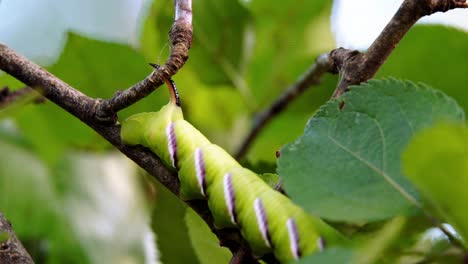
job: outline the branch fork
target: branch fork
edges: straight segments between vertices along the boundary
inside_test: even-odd
[[[34,89],[41,89],[44,96],[91,127],[123,153],[152,175],[176,195],[179,191],[180,184],[177,176],[167,168],[163,164],[151,151],[139,146],[128,146],[123,144],[120,139],[120,128],[116,122],[116,113],[148,95],[180,70],[187,60],[192,40],[192,5],[191,0],[175,0],[175,18],[170,33],[172,47],[170,56],[167,60],[159,69],[155,70],[146,78],[124,91],[118,92],[112,98],[107,100],[90,98],[6,46],[0,43],[0,69],[6,72]],[[444,12],[456,8],[468,8],[466,0],[405,0],[398,11],[379,36],[365,53],[340,48],[323,57],[279,98],[274,104],[259,115],[258,123],[246,141],[252,142],[254,138],[266,124],[270,120],[284,110],[289,103],[307,88],[318,83],[321,76],[330,70],[343,76],[334,94],[335,98],[346,92],[350,85],[358,84],[372,78],[410,28],[422,17],[437,12]],[[257,262],[248,249],[238,230],[216,230],[213,225],[212,216],[206,204],[187,202],[206,222],[224,245],[228,247],[234,255],[232,263]],[[245,153],[250,143],[242,152]],[[269,264],[275,260],[268,260]]]

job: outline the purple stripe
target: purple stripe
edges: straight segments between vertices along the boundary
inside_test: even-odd
[[[226,173],[224,177],[223,183],[224,191],[224,196],[230,217],[233,224],[237,225],[237,217],[236,210],[235,197],[235,193],[233,189],[232,178],[232,177],[231,173]]]
[[[266,213],[261,200],[260,198],[256,198],[254,202],[254,207],[257,220],[257,223],[263,239],[267,247],[271,248],[271,238],[269,233],[268,222],[266,215]]]
[[[325,249],[326,245],[326,241],[325,241],[324,237],[320,236],[317,241],[317,246],[319,250],[320,251],[326,250]]]
[[[195,158],[195,165],[197,181],[200,189],[201,194],[206,197],[206,170],[203,155],[201,148],[197,148],[195,151],[194,160]]]
[[[166,135],[168,142],[168,148],[170,156],[170,158],[172,162],[172,166],[175,168],[177,168],[178,164],[177,149],[177,143],[175,133],[174,124],[175,123],[171,122],[166,129]]]
[[[300,239],[297,225],[294,219],[292,217],[287,220],[287,228],[289,236],[290,247],[291,253],[296,260],[300,258],[301,256],[300,243]]]

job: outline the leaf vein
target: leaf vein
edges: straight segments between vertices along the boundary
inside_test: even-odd
[[[419,202],[401,186],[396,182],[388,175],[383,171],[380,170],[371,163],[353,151],[349,149],[334,138],[332,136],[328,135],[327,136],[335,145],[343,150],[364,164],[379,175],[385,180],[412,204],[419,208],[421,208],[421,206]]]

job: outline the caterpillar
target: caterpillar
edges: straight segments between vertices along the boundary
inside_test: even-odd
[[[170,92],[170,102],[157,112],[140,113],[130,117],[121,123],[121,138],[124,143],[130,145],[142,145],[149,148],[153,152],[168,166],[177,170],[181,185],[180,192],[180,197],[184,200],[206,199],[213,216],[215,228],[238,228],[256,256],[260,257],[268,253],[273,253],[278,260],[283,263],[298,259],[302,256],[323,250],[326,245],[335,243],[341,240],[341,235],[319,218],[309,215],[284,195],[272,188],[255,173],[243,167],[222,148],[212,143],[200,132],[184,119],[180,104],[178,92],[174,82],[170,79],[165,82]]]

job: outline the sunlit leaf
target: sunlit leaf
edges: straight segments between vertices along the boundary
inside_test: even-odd
[[[279,161],[278,172],[283,179],[286,190],[292,199],[312,213],[330,219],[346,221],[371,220],[384,219],[395,215],[414,213],[420,202],[417,191],[402,173],[399,157],[405,146],[416,132],[438,120],[464,120],[464,113],[454,100],[441,93],[421,85],[390,79],[392,80],[372,81],[359,87],[353,87],[349,93],[324,105],[309,122],[303,136],[282,149]]]
[[[451,224],[463,238],[466,244],[468,237],[468,213],[465,202],[468,198],[466,187],[468,184],[468,130],[465,125],[457,124],[450,124],[444,123],[424,131],[416,135],[409,145],[403,156],[404,168],[407,176],[422,193],[424,198],[428,201],[427,207],[437,215],[442,216],[444,220]]]
[[[196,252],[192,246],[185,221],[186,207],[180,200],[163,186],[157,182],[157,189],[158,193],[156,202],[156,206],[153,212],[152,223],[153,229],[158,237],[158,247],[160,254],[161,262],[166,263],[199,263]]]
[[[379,71],[378,76],[390,76],[424,82],[434,88],[442,90],[444,93],[457,99],[458,103],[466,110],[468,110],[468,93],[466,87],[468,80],[468,76],[466,73],[466,61],[465,59],[468,55],[468,33],[456,29],[443,26],[436,26],[418,25],[410,30]]]
[[[192,210],[187,210],[186,216],[185,218],[191,241],[196,254],[197,254],[200,264],[207,264],[228,263],[232,257],[232,255],[227,248],[224,248],[220,246],[218,238],[213,234],[205,222]]]

